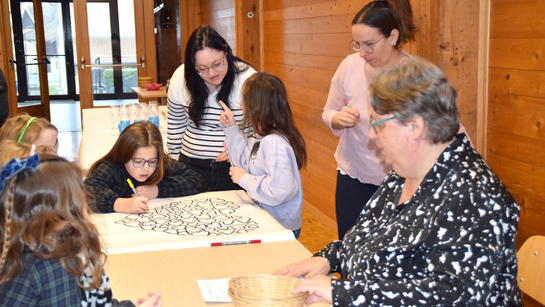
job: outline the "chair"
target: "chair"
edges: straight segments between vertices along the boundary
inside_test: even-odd
[[[519,250],[517,254],[518,262],[518,278],[517,278],[520,289],[527,295],[531,297],[540,303],[545,305],[545,236],[533,236],[528,239],[525,242]]]

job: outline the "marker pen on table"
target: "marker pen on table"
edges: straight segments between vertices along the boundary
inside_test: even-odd
[[[350,107],[348,108],[354,109],[349,103],[346,99],[343,99],[344,102],[346,106]],[[360,116],[357,116],[358,119],[360,119]]]
[[[131,180],[130,179],[129,177],[127,180],[127,181],[129,185],[137,197],[139,196]]]
[[[226,153],[229,161],[232,167],[234,167],[234,165],[231,158],[229,153],[227,149],[226,143],[224,142],[223,141],[223,146]]]
[[[261,240],[259,239],[257,240],[251,240],[233,241],[219,242],[215,242],[211,243],[211,246],[222,246],[233,245],[248,244],[261,243]]]

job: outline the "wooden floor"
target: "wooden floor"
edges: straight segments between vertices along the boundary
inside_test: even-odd
[[[66,159],[77,163],[79,146],[81,139],[81,120],[79,116],[80,112],[76,102],[70,103],[65,102],[57,103],[51,102],[51,121],[59,130],[59,147],[58,154]],[[337,233],[336,229],[332,229],[319,221],[308,210],[303,210],[303,224],[299,241],[313,254],[320,250],[326,245],[337,238]]]

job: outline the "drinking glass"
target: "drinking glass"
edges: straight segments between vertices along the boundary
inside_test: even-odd
[[[118,105],[111,105],[110,109],[110,113],[112,128],[114,131],[114,135],[117,135],[118,131],[118,126],[120,119],[120,106]]]
[[[160,125],[159,125],[161,133],[164,135],[166,135],[168,126],[167,116],[165,112],[164,111],[160,111],[159,114],[159,121]]]

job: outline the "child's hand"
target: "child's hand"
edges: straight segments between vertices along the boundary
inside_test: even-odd
[[[148,199],[145,197],[133,197],[131,198],[119,198],[115,201],[114,206],[114,211],[118,212],[127,213],[141,213],[145,212],[149,209],[147,205]]]
[[[137,304],[137,306],[142,307],[161,307],[162,305],[161,293],[148,293],[149,298],[147,299],[143,299],[139,298]]]
[[[225,151],[222,151],[217,157],[215,161],[217,162],[221,162],[229,160],[228,159],[228,157]]]
[[[244,169],[237,167],[230,167],[230,169],[229,173],[231,176],[231,178],[234,183],[238,184],[241,177],[245,174],[247,174],[247,173]]]
[[[137,187],[136,190],[139,196],[144,197],[146,197],[148,200],[153,199],[158,197],[158,192],[159,190],[157,185],[143,185]],[[132,196],[135,197],[134,193]]]
[[[220,114],[220,123],[224,125],[223,126],[227,128],[228,127],[235,125],[236,123],[234,116],[231,110],[220,100],[219,102],[225,111]]]

